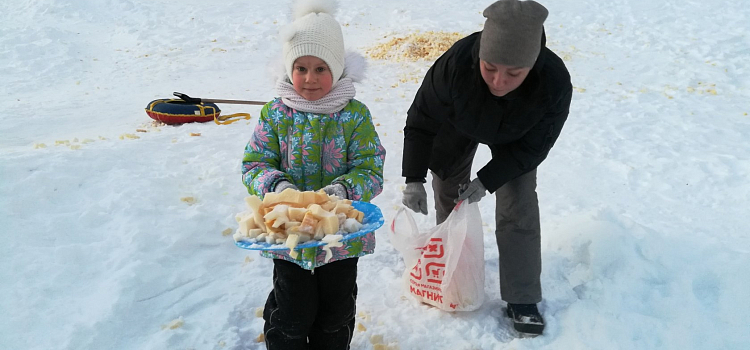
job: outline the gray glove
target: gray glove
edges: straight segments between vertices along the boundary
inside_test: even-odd
[[[427,207],[427,194],[424,187],[424,184],[420,182],[411,182],[406,184],[406,187],[403,192],[402,203],[407,207],[415,212],[420,212],[426,216],[428,212]]]
[[[322,189],[326,194],[336,196],[342,199],[348,199],[346,187],[341,184],[336,183],[338,184],[334,184],[326,186]]]
[[[279,193],[288,188],[291,188],[295,190],[299,190],[298,189],[294,184],[290,182],[285,180],[280,180],[276,185],[274,192]]]
[[[476,178],[469,183],[459,186],[459,197],[454,201],[457,203],[463,200],[468,200],[469,204],[477,202],[486,195],[486,189],[478,178]]]

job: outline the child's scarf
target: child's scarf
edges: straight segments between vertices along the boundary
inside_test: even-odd
[[[281,79],[277,81],[276,86],[277,91],[285,105],[302,112],[309,112],[319,114],[331,114],[341,111],[349,102],[355,96],[356,92],[352,79],[348,77],[343,77],[333,87],[331,91],[323,97],[314,101],[310,101],[299,95],[295,90],[292,84],[286,79]]]

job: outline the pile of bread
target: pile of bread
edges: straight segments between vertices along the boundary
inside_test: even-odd
[[[329,195],[322,191],[300,191],[289,188],[279,193],[267,193],[262,200],[256,196],[250,196],[245,198],[248,209],[236,216],[239,226],[234,236],[235,241],[243,240],[276,244],[285,244],[290,250],[290,255],[296,256],[294,249],[299,243],[304,243],[313,240],[329,241],[335,234],[339,240],[342,234],[356,232],[361,230],[364,213],[352,207],[352,201]]]

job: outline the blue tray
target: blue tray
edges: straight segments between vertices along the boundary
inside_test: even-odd
[[[383,225],[384,221],[381,210],[375,205],[370,203],[357,201],[352,201],[352,206],[356,209],[364,213],[363,224],[362,228],[356,232],[345,234],[341,240],[343,242],[366,234],[375,231]],[[241,248],[251,250],[287,250],[290,249],[283,244],[273,244],[265,242],[258,242],[254,238],[246,241],[239,241],[235,244]],[[322,241],[312,240],[296,246],[294,250],[313,247],[322,246],[328,243]]]

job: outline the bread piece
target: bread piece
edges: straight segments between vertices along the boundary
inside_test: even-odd
[[[324,236],[325,238],[325,233],[324,233],[322,225],[317,225],[315,228],[315,232],[313,236],[313,239],[317,240],[321,240]]]
[[[307,211],[306,207],[302,208],[290,207],[288,209],[288,216],[289,220],[301,222],[307,212]]]
[[[347,218],[356,218],[358,210],[357,212],[357,210],[352,208],[352,209],[347,212],[346,214]]]
[[[299,221],[286,221],[288,222],[284,223],[284,229],[287,231],[296,227],[300,226],[301,222]]]
[[[276,238],[274,233],[273,232],[269,232],[265,237],[265,239],[266,243],[275,244]]]
[[[313,205],[308,208],[311,214],[315,216],[319,221],[319,225],[322,225],[323,231],[325,235],[334,234],[338,232],[339,228],[339,222],[338,217],[334,214],[330,212],[325,210],[319,205]]]
[[[288,237],[288,233],[287,235],[286,231],[280,231],[282,232],[274,233],[274,234],[277,240],[279,239],[286,240]]]
[[[287,216],[288,210],[288,205],[282,204],[278,204],[273,207],[273,209],[264,216],[265,221],[267,227],[272,225],[276,229],[290,220]],[[273,221],[273,224],[269,224],[270,221]]]
[[[362,223],[362,221],[364,217],[364,213],[355,209],[352,208],[351,210],[347,212],[347,218],[353,218],[357,220],[358,222]]]
[[[323,233],[326,235],[335,234],[339,231],[339,223],[338,218],[334,215],[321,219],[318,225],[322,226]]]
[[[334,201],[330,201],[320,204],[321,208],[322,208],[327,211],[332,212],[333,212],[335,207],[336,207],[336,202]]]
[[[293,259],[296,259],[298,255],[298,252],[293,249],[297,246],[299,239],[299,235],[293,234],[291,234],[286,240],[285,245],[290,249],[289,254]]]
[[[357,215],[356,219],[359,223],[363,223],[364,217],[364,213],[360,211],[357,211]]]
[[[241,219],[238,224],[239,226],[239,230],[243,235],[247,236],[250,229],[253,229],[258,228],[252,215],[249,215],[242,218]]]
[[[347,213],[350,209],[351,211],[352,207],[350,203],[346,203],[346,201],[342,200],[335,202],[335,207],[333,211],[336,214],[343,213]]]
[[[275,225],[275,218],[274,220],[266,221],[265,224],[267,229],[266,232],[270,234],[273,233],[277,233],[282,232],[285,230],[280,226],[282,225]]]
[[[299,243],[304,243],[312,240],[313,238],[313,236],[305,233],[299,233]]]
[[[262,202],[260,198],[256,196],[245,197],[246,204],[251,211],[254,218],[255,224],[265,232],[267,230],[264,223],[263,215],[261,211]]]
[[[345,213],[338,213],[336,215],[339,221],[339,226],[342,227],[343,227],[344,222],[348,219]]]
[[[250,229],[248,232],[247,237],[252,238],[256,238],[261,234],[263,233],[262,230],[263,229],[257,228],[253,229]]]
[[[297,207],[302,201],[303,196],[301,191],[295,190],[291,188],[288,188],[279,193],[270,192],[265,194],[263,201],[263,206],[270,206],[281,203],[292,204]]]
[[[259,208],[262,204],[262,200],[256,196],[249,196],[244,198],[246,204],[249,209],[253,212],[258,211]]]
[[[315,228],[320,220],[315,217],[313,213],[308,211],[305,215],[300,226],[298,227],[298,231],[304,233],[308,234],[313,235],[315,231]]]

